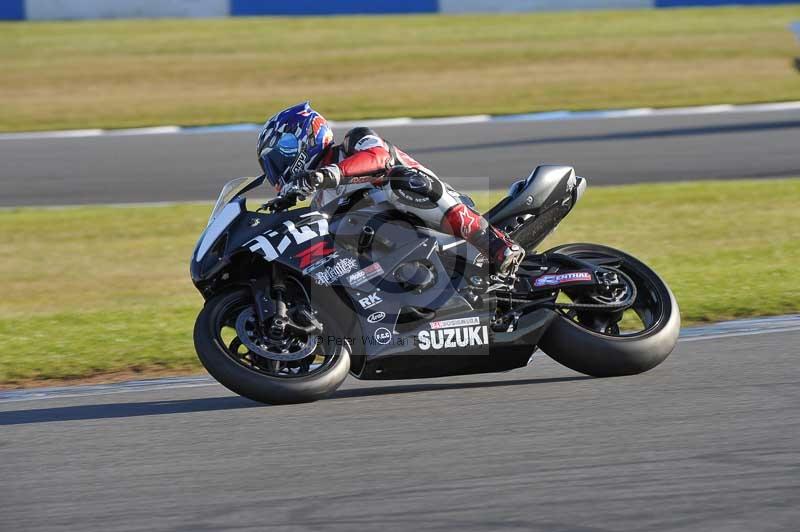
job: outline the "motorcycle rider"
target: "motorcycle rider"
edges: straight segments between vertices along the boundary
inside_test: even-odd
[[[279,190],[292,181],[304,196],[313,196],[314,204],[322,206],[361,187],[384,187],[397,209],[416,215],[431,227],[465,239],[488,257],[496,272],[502,276],[514,276],[525,255],[524,250],[504,233],[491,225],[485,218],[464,202],[465,197],[440,180],[434,173],[367,127],[357,127],[350,130],[339,145],[335,144],[332,130],[324,117],[312,109],[308,101],[281,111],[267,121],[259,136],[258,143],[259,162],[266,178]]]

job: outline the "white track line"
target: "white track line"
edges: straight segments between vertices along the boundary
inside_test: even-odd
[[[565,120],[591,120],[617,118],[661,117],[729,113],[749,113],[800,110],[800,101],[756,104],[744,104],[740,105],[726,104],[668,108],[649,108],[615,109],[591,111],[572,111],[562,110],[511,115],[475,115],[433,118],[415,118],[405,117],[336,122],[331,120],[333,127],[344,128],[359,126],[379,127],[434,126],[470,124],[494,122],[556,121]],[[29,132],[0,134],[0,141],[63,138],[82,138],[106,136],[131,136],[189,134],[214,134],[260,130],[262,125],[254,123],[244,123],[213,126],[184,127],[178,126],[164,126],[114,130],[92,129],[57,131]]]
[[[679,343],[689,342],[737,337],[759,335],[764,335],[778,333],[791,332],[800,331],[800,326],[792,327],[771,329],[760,331],[751,331],[732,333],[724,333],[712,335],[686,338],[680,338]]]
[[[99,395],[108,395],[144,391],[154,391],[168,389],[194,388],[219,385],[213,378],[206,376],[199,377],[186,377],[155,379],[108,384],[94,385],[82,385],[62,387],[48,387],[25,390],[0,391],[0,403],[60,398],[75,398]]]

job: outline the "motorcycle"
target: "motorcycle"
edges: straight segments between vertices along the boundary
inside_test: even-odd
[[[394,208],[384,187],[362,188],[320,208],[297,206],[302,195],[291,185],[255,211],[247,210],[245,194],[263,184],[263,178],[238,178],[225,185],[194,251],[190,266],[192,281],[206,301],[194,325],[194,344],[201,363],[216,380],[237,394],[269,404],[309,402],[332,395],[349,373],[359,379],[412,379],[508,371],[526,366],[537,348],[568,368],[597,378],[645,373],[665,360],[676,344],[680,327],[679,307],[669,287],[650,267],[627,253],[605,246],[586,243],[568,244],[537,253],[536,248],[580,200],[588,184],[571,166],[538,166],[529,177],[514,184],[506,197],[484,215],[495,226],[505,231],[529,252],[513,280],[494,275],[485,257],[465,240],[424,227],[421,221]]]

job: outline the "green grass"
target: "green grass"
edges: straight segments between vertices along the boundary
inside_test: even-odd
[[[800,99],[800,79],[791,62],[800,52],[787,24],[800,17],[799,6],[760,8],[723,8],[654,11],[647,10],[491,15],[301,18],[253,18],[249,19],[0,23],[0,131],[97,127],[126,127],[163,124],[203,124],[262,120],[277,110],[307,97],[333,119],[393,116],[433,116],[480,113],[510,113],[546,110],[735,103]]]
[[[0,300],[0,384],[17,385],[52,379],[82,378],[116,372],[182,372],[199,370],[191,340],[192,322],[203,301],[188,281],[188,260],[196,239],[205,222],[211,206],[184,204],[170,207],[91,207],[48,209],[23,208],[0,212],[0,276],[3,296]],[[800,179],[644,185],[591,189],[545,246],[574,241],[591,241],[619,247],[647,261],[669,282],[679,300],[685,324],[756,315],[770,315],[800,311]],[[489,194],[476,194],[481,209],[489,208],[498,197]]]

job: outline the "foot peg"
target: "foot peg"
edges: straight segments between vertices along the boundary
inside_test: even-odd
[[[518,245],[514,244],[505,249],[501,260],[497,267],[497,273],[501,276],[514,278],[518,270],[525,257],[525,251]]]

